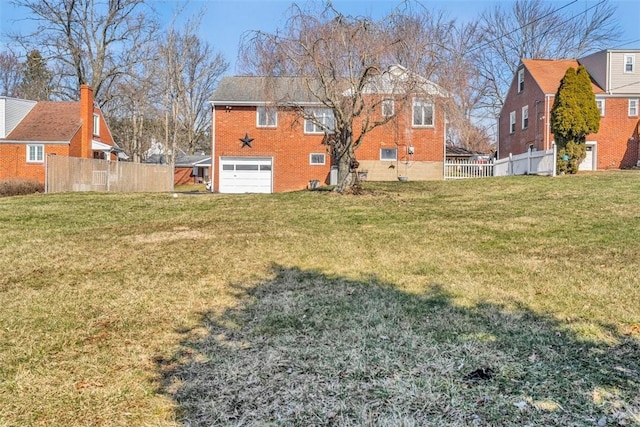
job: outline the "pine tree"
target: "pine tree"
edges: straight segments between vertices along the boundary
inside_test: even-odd
[[[554,104],[551,113],[551,130],[554,135],[558,151],[557,168],[558,172],[576,173],[580,164],[586,156],[586,136],[599,131],[600,115],[591,86],[590,76],[583,66],[579,66],[577,72],[573,67],[567,70],[555,96]]]
[[[52,74],[47,68],[46,63],[38,50],[32,50],[27,56],[24,66],[24,74],[20,88],[20,94],[22,98],[33,100],[49,100],[51,93],[51,86]]]

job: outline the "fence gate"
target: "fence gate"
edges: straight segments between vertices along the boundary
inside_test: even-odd
[[[82,191],[119,192],[162,192],[173,191],[173,181],[174,177],[173,168],[168,165],[144,164],[104,160],[80,158],[52,155],[48,155],[46,162],[46,170],[45,189],[47,193]]]

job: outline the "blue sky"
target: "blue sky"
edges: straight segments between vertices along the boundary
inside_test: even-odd
[[[185,17],[195,14],[202,14],[201,37],[206,40],[231,63],[230,74],[240,72],[235,67],[238,45],[243,33],[250,30],[273,31],[284,26],[286,12],[292,4],[292,0],[191,0],[183,14]],[[622,44],[610,48],[640,48],[640,0],[612,0],[617,9],[616,19],[624,32]],[[463,22],[472,20],[488,7],[498,4],[510,5],[511,0],[496,1],[452,0],[423,0],[422,4],[432,10],[443,11],[450,17]],[[344,14],[378,17],[385,15],[398,4],[399,0],[333,0],[334,6]],[[4,35],[8,31],[17,31],[29,21],[19,20],[28,16],[25,11],[17,8],[7,0],[0,0],[0,49],[4,49],[8,41]],[[172,19],[174,9],[182,2],[170,0],[151,0],[153,5],[167,23]],[[578,0],[565,10],[576,14],[596,4],[599,0]],[[573,0],[551,1],[558,7],[565,5]],[[298,4],[305,4],[306,0],[300,0]]]

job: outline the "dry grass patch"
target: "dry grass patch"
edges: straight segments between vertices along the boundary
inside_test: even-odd
[[[630,425],[638,422],[640,290],[637,268],[640,263],[640,174],[620,172],[554,179],[530,177],[453,182],[367,184],[364,195],[343,197],[322,191],[275,195],[69,194],[22,196],[0,199],[0,425],[237,425],[243,420],[250,425],[359,425],[505,425],[590,425],[602,421]],[[479,368],[491,368],[490,378],[475,378]]]

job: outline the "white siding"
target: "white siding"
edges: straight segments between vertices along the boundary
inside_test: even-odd
[[[29,112],[36,105],[36,101],[32,101],[12,98],[0,97],[0,138],[5,138],[20,122]]]
[[[610,54],[610,80],[609,89],[612,94],[625,94],[640,93],[640,70],[639,68],[640,52],[636,51],[612,51]],[[634,58],[634,70],[630,73],[625,73],[624,68],[624,61],[625,55],[632,55]]]

